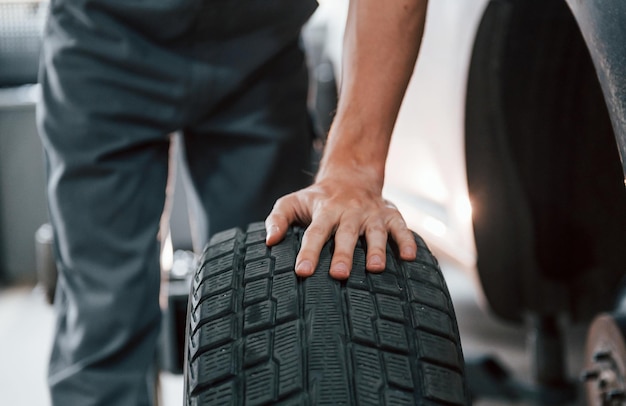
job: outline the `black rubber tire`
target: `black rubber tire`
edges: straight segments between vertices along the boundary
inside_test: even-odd
[[[244,232],[234,229],[214,235],[206,249],[191,287],[185,354],[185,405],[464,405],[470,403],[464,372],[464,363],[457,324],[450,296],[438,265],[421,238],[415,236],[419,246],[418,260],[411,262],[397,261],[397,249],[392,245],[388,246],[387,270],[379,274],[366,273],[363,242],[356,248],[352,273],[347,282],[334,281],[328,274],[333,245],[332,240],[324,247],[316,273],[307,279],[297,278],[293,269],[302,234],[300,229],[291,230],[285,240],[270,249],[266,247],[264,223],[254,223]]]
[[[626,231],[626,194],[622,170],[610,118],[593,63],[577,22],[565,1],[524,0],[490,0],[477,31],[467,83],[465,142],[469,197],[473,206],[472,216],[477,255],[477,268],[481,286],[492,313],[507,320],[522,323],[529,314],[552,317],[566,316],[572,322],[590,320],[597,312],[610,310],[624,271]]]

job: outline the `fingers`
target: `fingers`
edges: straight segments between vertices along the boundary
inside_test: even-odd
[[[390,234],[399,247],[401,260],[415,260],[417,248],[413,234],[407,227],[399,212],[394,209],[389,215],[386,222],[382,220],[385,216],[375,216],[369,219],[356,215],[343,215],[336,219],[329,215],[317,217],[305,233],[296,263],[296,275],[303,277],[307,277],[313,274],[318,263],[319,256],[324,245],[332,235],[334,228],[334,250],[329,272],[332,277],[339,280],[348,279],[352,267],[354,251],[358,238],[363,234],[361,230],[365,229],[365,236],[367,243],[366,269],[371,272],[383,272],[386,267],[386,253],[388,237]]]
[[[387,231],[381,220],[368,227],[365,234],[367,246],[366,269],[371,272],[381,272],[385,270],[386,264],[386,250],[388,235]]]
[[[272,210],[265,221],[266,235],[266,244],[270,246],[274,245],[281,241],[285,236],[290,225],[295,221],[296,215],[295,211],[297,206],[296,205],[295,198],[291,195],[287,195],[277,200]]]
[[[266,242],[268,246],[276,245],[284,238],[290,225],[297,223],[309,226],[304,234],[296,260],[295,271],[298,276],[307,277],[313,274],[318,264],[321,251],[328,240],[334,236],[334,250],[330,265],[329,274],[336,279],[343,280],[349,277],[352,266],[354,250],[360,236],[365,235],[367,244],[366,269],[371,272],[383,272],[386,267],[386,252],[388,237],[391,236],[398,246],[401,260],[412,260],[416,259],[417,247],[413,234],[407,227],[399,211],[389,202],[368,194],[358,195],[359,190],[345,186],[328,188],[313,186],[278,199],[265,222],[267,235]],[[331,193],[338,190],[343,193]]]
[[[358,223],[354,221],[346,220],[339,225],[334,237],[334,251],[329,272],[332,277],[339,280],[343,280],[349,277],[352,266],[354,251],[360,232]]]
[[[296,259],[295,271],[298,276],[303,277],[307,277],[313,274],[318,263],[318,260],[323,247],[330,237],[332,233],[336,221],[327,215],[320,215],[307,229],[303,236],[301,247]]]
[[[398,214],[389,224],[389,228],[392,238],[396,243],[398,247],[401,259],[408,261],[416,260],[417,250],[417,245],[413,233],[408,228],[402,217]]]

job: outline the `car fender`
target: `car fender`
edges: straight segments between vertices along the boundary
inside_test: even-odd
[[[566,0],[577,21],[592,58],[604,95],[611,119],[622,162],[622,167],[626,178],[626,46],[624,46],[626,35],[626,2],[619,0]]]

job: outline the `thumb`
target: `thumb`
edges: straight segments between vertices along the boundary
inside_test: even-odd
[[[277,201],[265,221],[266,235],[266,244],[269,246],[275,245],[283,239],[286,234],[289,227],[294,221],[296,217],[295,208],[291,201],[289,196],[285,196]]]

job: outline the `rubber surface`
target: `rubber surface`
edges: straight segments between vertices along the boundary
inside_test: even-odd
[[[214,236],[204,252],[200,268],[194,278],[189,304],[185,374],[186,405],[462,405],[470,403],[464,376],[464,364],[456,320],[449,294],[437,262],[418,236],[418,260],[409,263],[396,261],[393,246],[388,247],[387,270],[380,274],[365,273],[365,255],[362,243],[356,249],[352,274],[347,282],[333,281],[328,274],[333,245],[331,241],[324,247],[316,273],[307,279],[297,279],[293,269],[303,230],[292,229],[284,241],[270,249],[266,247],[264,223],[253,223],[245,233],[236,228]]]
[[[626,229],[626,196],[619,156],[611,123],[594,67],[576,21],[565,2],[536,0],[491,0],[488,5],[476,35],[467,84],[465,143],[469,194],[473,206],[472,219],[478,259],[477,268],[483,292],[493,313],[510,321],[523,322],[528,314],[552,316],[566,314],[572,322],[591,320],[597,312],[611,310],[619,282],[624,274]]]

